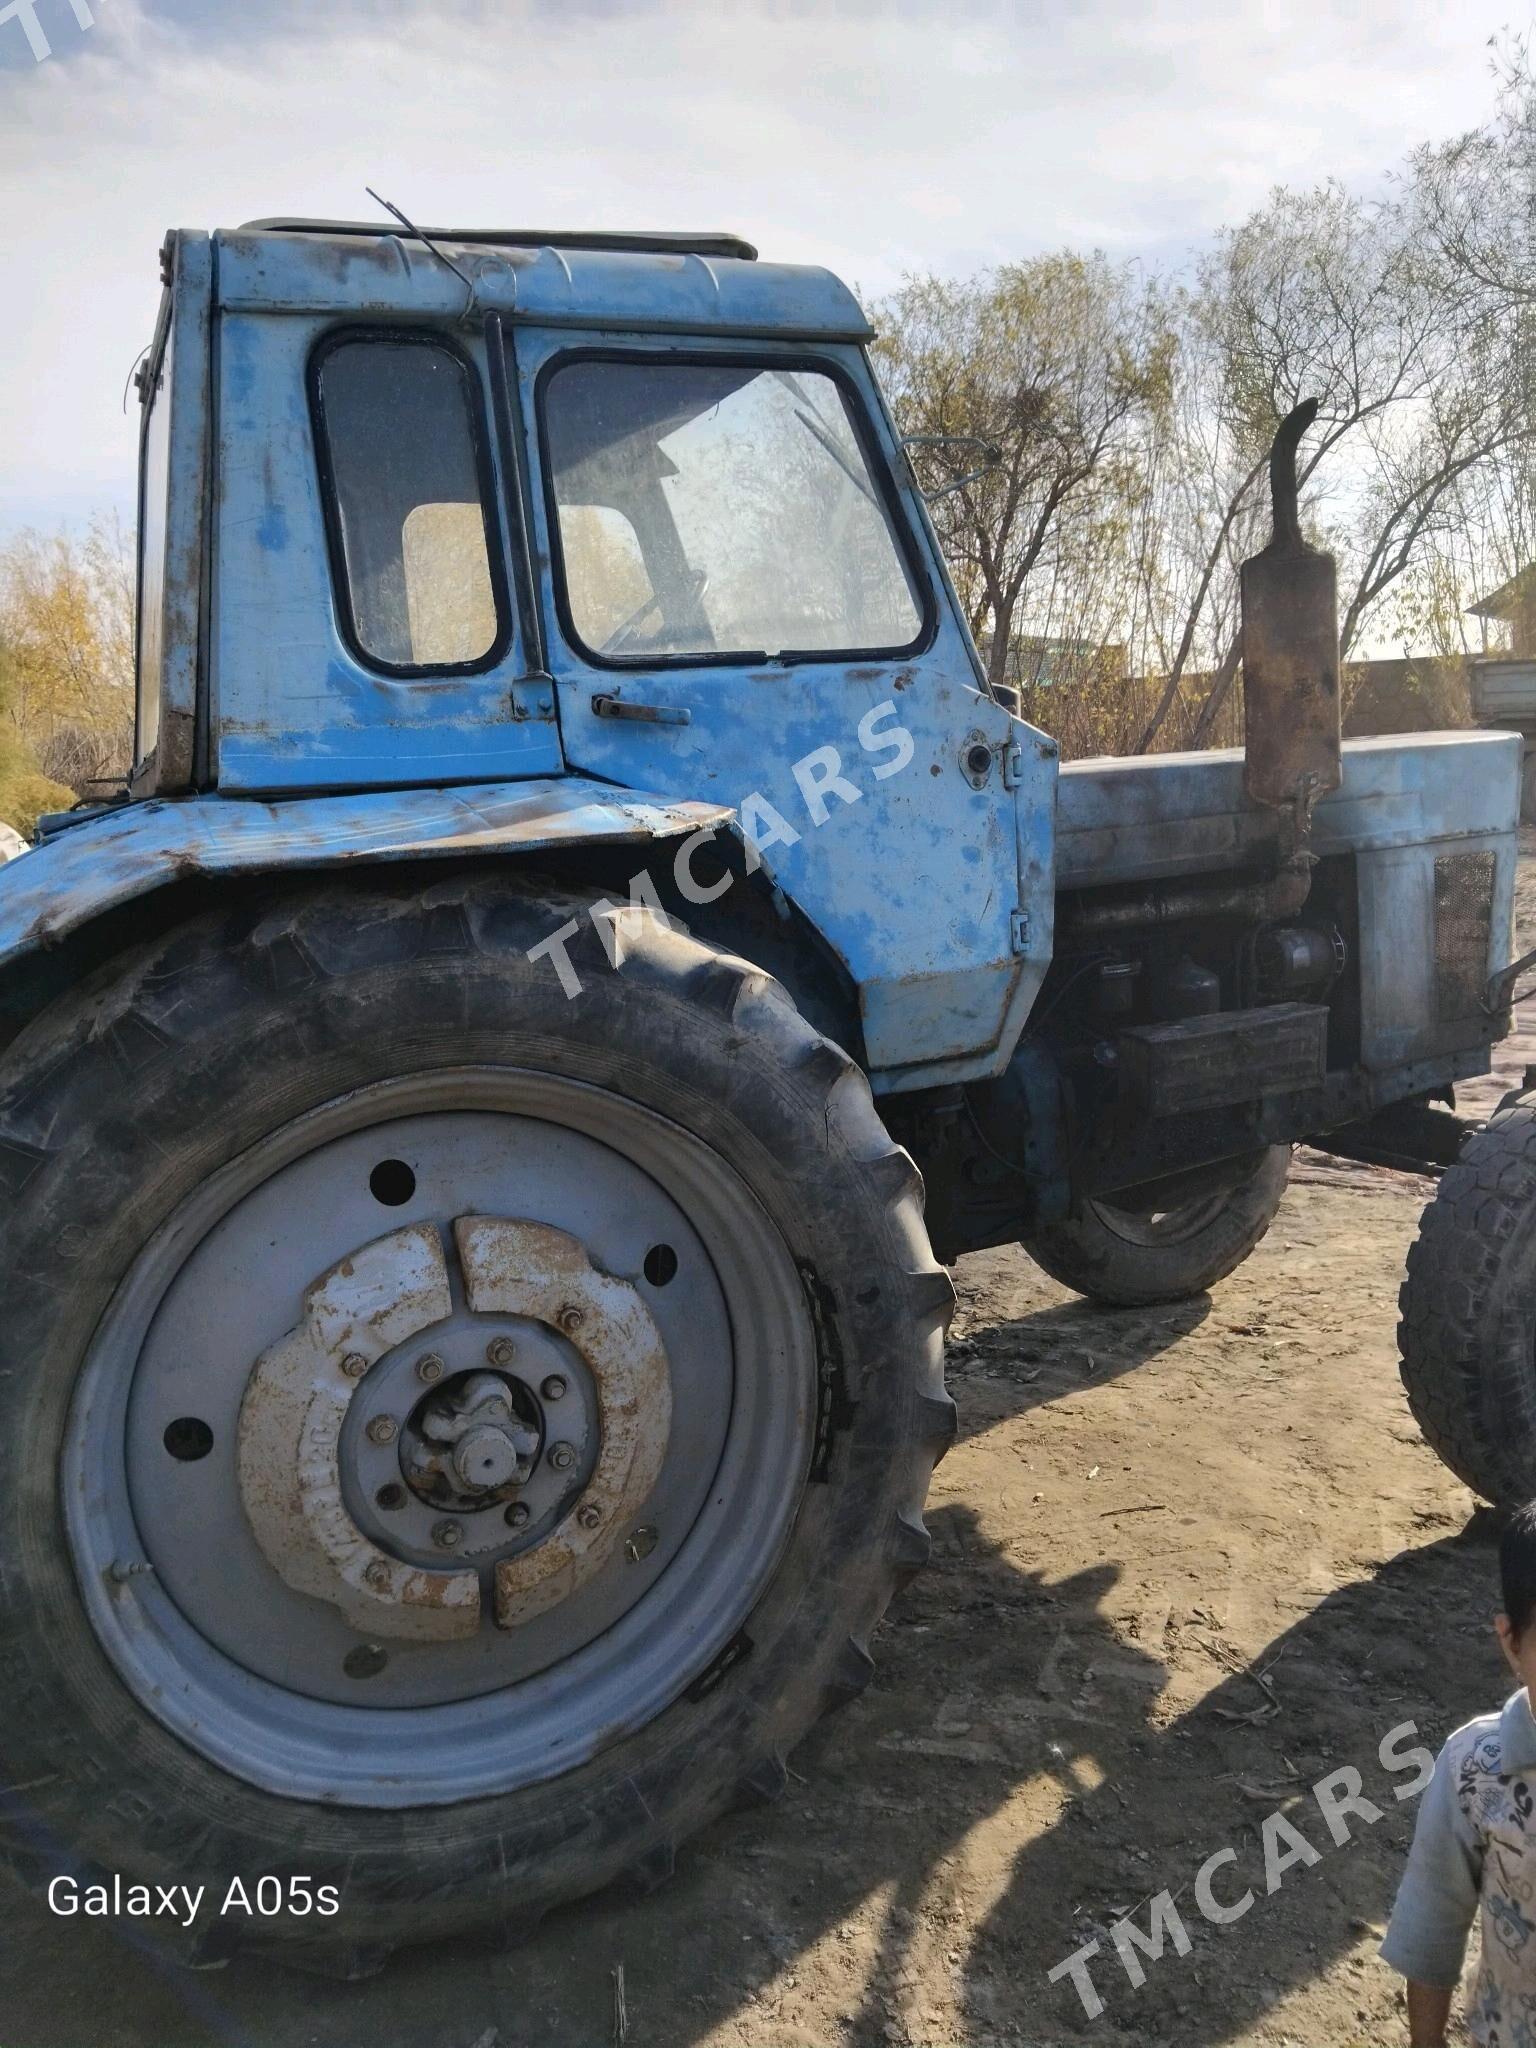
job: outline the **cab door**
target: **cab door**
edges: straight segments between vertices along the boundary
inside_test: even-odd
[[[1055,750],[979,691],[972,655],[911,479],[858,348],[702,338],[659,339],[517,327],[510,378],[522,401],[546,647],[569,765],[630,787],[731,804],[773,879],[839,952],[860,990],[866,1048],[877,1086],[905,1087],[992,1070],[1005,1057],[1050,955],[1049,858],[1024,915],[1016,812],[1022,793],[1049,836]]]

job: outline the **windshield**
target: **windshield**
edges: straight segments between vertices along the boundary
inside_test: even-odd
[[[922,631],[923,609],[839,382],[827,373],[762,365],[585,359],[559,367],[545,384],[544,425],[570,622],[586,650],[602,659],[638,661],[761,655],[906,651]]]

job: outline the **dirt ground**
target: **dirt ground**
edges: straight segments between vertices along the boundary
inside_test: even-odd
[[[950,1368],[964,1429],[930,1500],[935,1566],[902,1596],[877,1638],[876,1684],[800,1753],[785,1802],[719,1826],[689,1849],[673,1884],[643,1903],[572,1910],[507,1959],[447,1950],[402,1959],[368,1984],[331,1986],[245,1962],[195,1977],[166,1969],[134,1941],[6,1897],[0,1952],[0,2048],[605,2048],[992,2048],[1246,2044],[1323,2048],[1405,2041],[1399,1988],[1374,1953],[1413,1821],[1377,1756],[1387,1731],[1412,1720],[1430,1747],[1505,1690],[1490,1628],[1495,1562],[1484,1517],[1421,1443],[1401,1401],[1393,1336],[1399,1272],[1429,1185],[1300,1155],[1278,1223],[1253,1259],[1209,1299],[1157,1312],[1100,1313],[1070,1297],[1013,1250],[966,1260]],[[1134,1990],[1111,1951],[1106,1927],[1165,1887],[1175,1894],[1194,1946],[1151,1965]],[[1341,1765],[1355,1765],[1384,1817],[1335,1848],[1309,1789]],[[1320,1855],[1264,1896],[1259,1824],[1279,1808]],[[1230,1928],[1207,1927],[1191,1900],[1197,1867],[1226,1845],[1238,1853],[1216,1882],[1227,1899],[1253,1886],[1255,1905]],[[1091,1967],[1106,2009],[1095,2021],[1049,1969],[1096,1936],[1104,1945]],[[1487,1107],[1536,1052],[1525,1032],[1501,1049],[1502,1081],[1463,1097]],[[1536,945],[1536,842],[1523,874],[1523,919]]]

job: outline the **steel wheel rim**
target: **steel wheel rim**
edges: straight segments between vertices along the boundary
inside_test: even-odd
[[[1091,1205],[1104,1227],[1124,1242],[1141,1248],[1156,1249],[1187,1243],[1205,1231],[1221,1214],[1230,1200],[1230,1193],[1223,1192],[1198,1197],[1165,1210],[1134,1211],[1095,1199]]]
[[[815,1375],[814,1338],[793,1258],[774,1223],[735,1170],[696,1136],[640,1105],[577,1081],[523,1070],[464,1068],[405,1077],[334,1100],[269,1136],[196,1190],[139,1255],[97,1331],[74,1395],[62,1459],[66,1525],[83,1598],[102,1647],[138,1701],[193,1749],[242,1780],[283,1796],[367,1807],[444,1804],[507,1792],[569,1771],[653,1718],[722,1654],[755,1604],[782,1553],[810,1464]],[[241,1645],[212,1640],[176,1570],[135,1571],[154,1559],[152,1494],[129,1463],[153,1335],[201,1251],[287,1173],[412,1124],[466,1117],[517,1120],[579,1153],[597,1146],[691,1226],[726,1316],[730,1353],[712,1367],[715,1435],[682,1433],[691,1465],[713,1458],[708,1474],[691,1473],[698,1511],[655,1560],[621,1560],[643,1583],[566,1654],[514,1674],[494,1656],[492,1682],[450,1698],[384,1705],[279,1685]],[[655,1486],[659,1526],[675,1490],[665,1468]],[[671,1321],[701,1304],[682,1292]],[[701,1385],[683,1374],[685,1396],[697,1404]],[[261,1336],[289,1309],[276,1301]],[[419,1198],[430,1207],[430,1175]]]

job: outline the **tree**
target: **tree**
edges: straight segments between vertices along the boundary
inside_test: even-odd
[[[44,537],[30,531],[16,535],[0,552],[0,723],[9,731],[12,757],[28,761],[51,784],[47,802],[55,801],[63,784],[83,795],[100,783],[121,780],[130,763],[133,717],[133,568],[130,548],[115,518],[95,521],[83,541],[66,532]]]
[[[31,833],[38,816],[45,811],[65,809],[74,801],[74,793],[42,774],[29,750],[18,734],[0,724],[0,821],[27,836]]]
[[[1005,267],[963,283],[914,276],[877,311],[877,357],[903,433],[916,440],[915,460],[934,487],[934,517],[993,682],[1005,681],[1021,616],[1047,635],[1074,578],[1095,567],[1112,528],[1123,529],[1148,423],[1168,403],[1171,344],[1158,291],[1104,258],[1061,253]]]
[[[1482,294],[1491,305],[1511,314],[1536,305],[1536,78],[1528,36],[1491,38],[1497,99],[1493,120],[1444,144],[1423,146],[1412,158],[1411,172],[1420,197],[1425,232],[1464,292]]]
[[[1536,557],[1536,158],[1536,77],[1528,38],[1504,37],[1493,40],[1497,101],[1492,121],[1446,144],[1423,147],[1412,159],[1411,183],[1425,246],[1441,269],[1477,338],[1482,377],[1500,396],[1510,427],[1483,463],[1457,480],[1427,538],[1400,610],[1400,629],[1427,634],[1444,650],[1466,645],[1464,608],[1468,590],[1482,594],[1528,567]]]
[[[1306,395],[1320,398],[1319,426],[1304,445],[1299,474],[1309,523],[1341,561],[1341,650],[1347,657],[1388,591],[1423,555],[1465,478],[1528,432],[1527,414],[1504,373],[1486,315],[1457,292],[1426,231],[1423,195],[1412,182],[1388,203],[1369,203],[1330,183],[1307,193],[1279,192],[1240,228],[1222,236],[1187,303],[1186,361],[1197,367],[1193,441],[1221,453],[1224,481],[1211,472],[1220,511],[1193,590],[1175,660],[1142,744],[1150,745],[1178,698],[1185,662],[1202,631],[1216,673],[1189,731],[1193,745],[1206,743],[1240,669],[1234,585],[1239,562],[1266,537],[1265,452],[1282,417]],[[1207,609],[1224,623],[1219,653],[1202,623]]]
[[[1268,539],[1267,453],[1279,423],[1305,396],[1320,399],[1318,422],[1302,449],[1303,512],[1311,531],[1340,561],[1341,647],[1347,656],[1394,619],[1393,599],[1479,499],[1479,481],[1528,442],[1532,410],[1506,319],[1492,313],[1486,292],[1462,290],[1436,229],[1445,181],[1429,189],[1421,166],[1384,200],[1366,200],[1331,182],[1303,192],[1279,190],[1241,226],[1222,233],[1186,285],[1158,284],[1096,256],[1052,255],[961,283],[914,277],[880,310],[879,361],[991,679],[1020,685],[1029,711],[1067,743],[1144,750],[1174,740],[1201,747],[1229,728],[1240,671],[1239,566]]]

